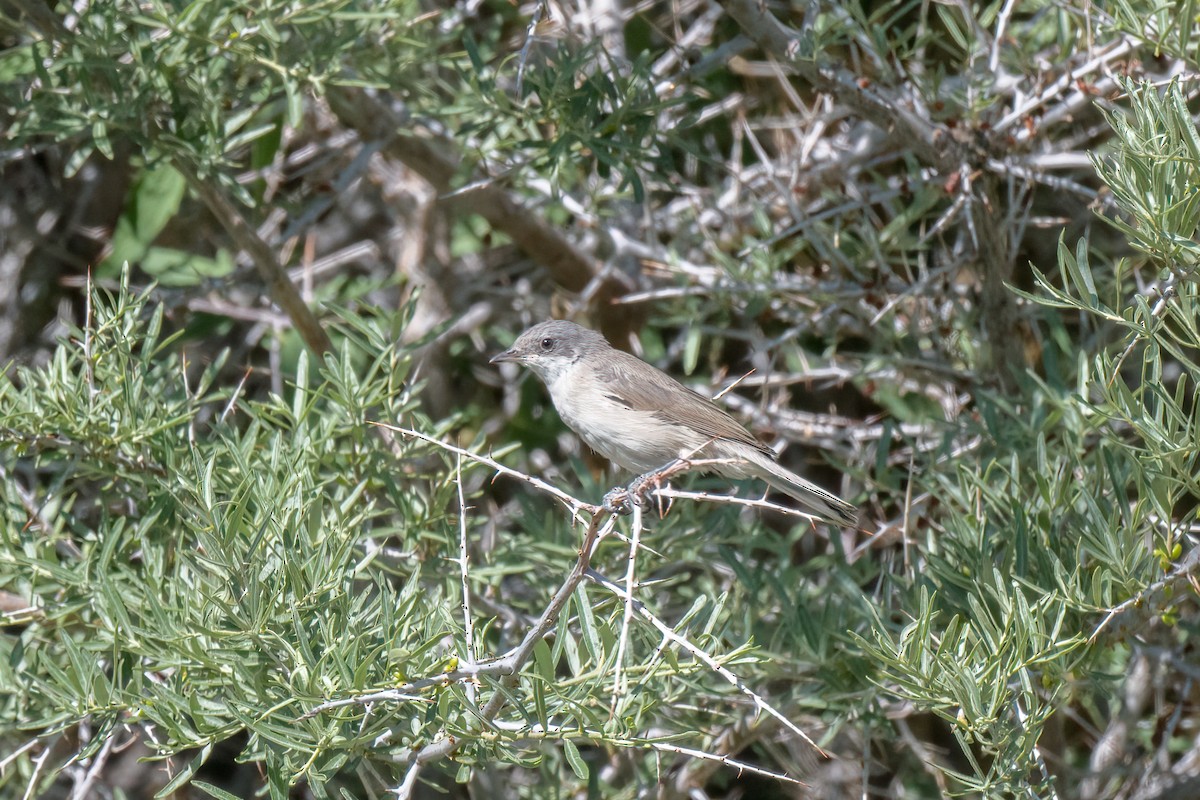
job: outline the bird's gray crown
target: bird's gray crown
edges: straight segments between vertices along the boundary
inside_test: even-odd
[[[533,326],[520,335],[510,350],[518,355],[528,357],[555,357],[574,362],[584,355],[603,350],[609,349],[610,345],[601,334],[565,320],[551,320]]]
[[[548,386],[565,374],[584,357],[604,353],[612,348],[601,334],[564,320],[552,320],[533,326],[520,335],[510,349],[493,358],[492,362],[515,361],[532,369]]]

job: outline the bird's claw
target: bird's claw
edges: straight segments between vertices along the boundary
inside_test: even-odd
[[[649,493],[660,483],[661,479],[657,472],[650,472],[639,476],[630,483],[628,489],[628,493],[639,505],[646,506],[649,501]]]
[[[633,512],[632,505],[633,495],[625,488],[618,487],[611,490],[605,494],[602,505],[603,509],[610,514],[627,515]]]
[[[661,483],[661,476],[656,472],[649,472],[636,478],[626,487],[620,487],[610,490],[604,497],[602,507],[609,513],[624,515],[632,513],[634,504],[644,508],[649,506],[649,493]]]

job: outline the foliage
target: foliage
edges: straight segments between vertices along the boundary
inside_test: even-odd
[[[971,772],[955,775],[962,787],[985,796],[1051,791],[1049,770],[1036,749],[1051,713],[1074,700],[1069,689],[1072,674],[1089,675],[1099,699],[1116,690],[1105,678],[1135,649],[1187,636],[1180,618],[1195,598],[1146,591],[1159,578],[1183,579],[1187,571],[1175,571],[1200,489],[1200,430],[1197,426],[1195,390],[1200,365],[1186,354],[1200,351],[1196,273],[1179,264],[1179,241],[1193,237],[1196,225],[1189,215],[1152,213],[1140,200],[1165,196],[1164,177],[1200,164],[1182,145],[1196,133],[1177,84],[1165,92],[1129,83],[1131,114],[1113,118],[1120,144],[1097,168],[1114,182],[1119,229],[1134,234],[1154,262],[1167,265],[1154,307],[1128,280],[1101,284],[1084,242],[1073,251],[1061,243],[1057,281],[1036,272],[1040,291],[1024,295],[1041,306],[1078,311],[1081,329],[1092,330],[1093,352],[1060,335],[1052,340],[1064,349],[1046,362],[1064,366],[1040,379],[1030,376],[1020,399],[979,395],[982,441],[973,464],[960,461],[954,474],[931,467],[920,472],[930,492],[952,507],[944,529],[924,543],[929,569],[899,586],[898,605],[913,617],[895,636],[881,620],[869,648],[880,664],[885,685],[950,722]],[[1104,636],[1107,609],[1124,608],[1134,599],[1144,606],[1136,614],[1148,628],[1139,642]],[[1129,275],[1128,265],[1117,265],[1114,275]]]
[[[1196,508],[1200,498],[1199,137],[1195,123],[1196,15],[1191,3],[641,3],[596,16],[591,3],[296,0],[57,4],[16,0],[0,9],[0,107],[10,148],[0,154],[0,283],[0,348],[15,358],[0,381],[0,786],[5,794],[369,796],[441,791],[459,797],[1153,797],[1167,778],[1192,782]],[[548,313],[588,320],[722,402],[808,476],[856,502],[863,531],[837,531],[728,501],[721,481],[687,477],[687,487],[714,490],[615,521],[587,506],[620,478],[598,471],[548,406],[541,386],[485,366],[486,354]],[[334,344],[319,354],[278,287],[297,287]],[[136,787],[118,785],[122,755],[149,760]],[[579,548],[603,523],[605,536],[588,562]],[[821,760],[800,731],[837,758]]]

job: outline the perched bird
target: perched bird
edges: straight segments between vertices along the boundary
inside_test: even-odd
[[[731,478],[757,477],[794,498],[809,511],[833,523],[854,528],[857,509],[831,493],[820,488],[777,463],[776,454],[712,401],[694,392],[655,367],[611,346],[601,334],[568,321],[556,320],[537,324],[521,334],[510,349],[493,357],[491,363],[514,362],[528,367],[544,382],[559,416],[590,448],[626,470],[641,474],[650,473],[680,459],[721,461],[703,468]]]

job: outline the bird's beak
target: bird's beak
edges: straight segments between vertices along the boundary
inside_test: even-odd
[[[491,358],[489,363],[495,364],[504,362],[517,361],[519,360],[519,356],[515,351],[515,349],[509,349]]]

